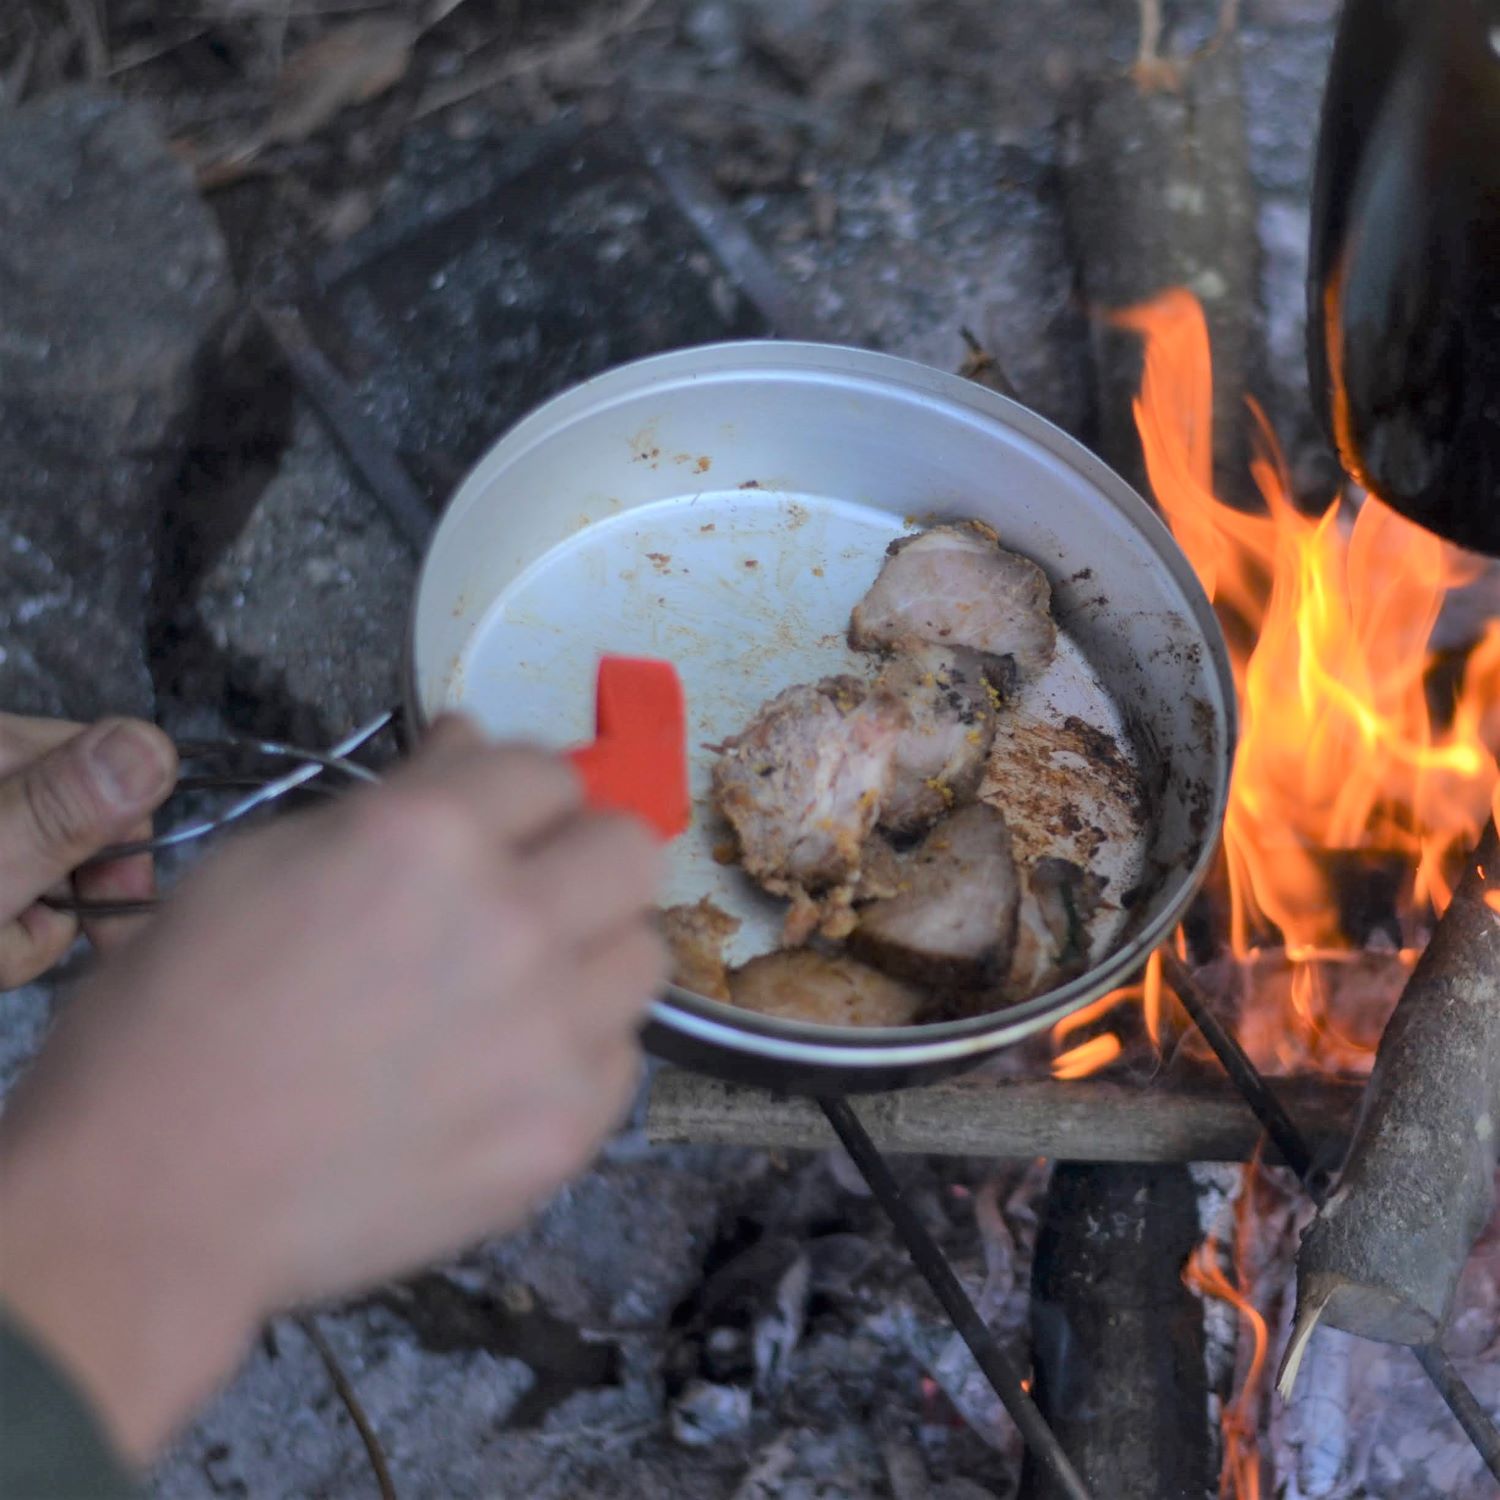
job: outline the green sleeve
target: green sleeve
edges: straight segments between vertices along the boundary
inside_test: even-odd
[[[139,1491],[111,1449],[92,1412],[71,1383],[0,1310],[0,1500],[138,1500]]]

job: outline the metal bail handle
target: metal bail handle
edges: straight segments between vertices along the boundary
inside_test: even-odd
[[[669,842],[687,829],[691,815],[687,764],[685,699],[678,674],[670,663],[650,659],[606,657],[599,664],[596,686],[596,740],[567,756],[582,778],[589,807],[631,814],[646,823],[661,842]],[[81,865],[80,869],[185,846],[221,831],[298,790],[333,793],[327,778],[341,778],[345,784],[378,783],[379,775],[349,758],[400,718],[399,710],[389,710],[365,723],[323,753],[271,740],[241,739],[182,741],[177,747],[182,764],[226,765],[232,769],[181,775],[175,793],[247,789],[221,813],[192,822],[153,838],[109,845]],[[156,909],[160,899],[91,900],[59,895],[43,898],[50,908],[88,918],[139,915]],[[297,762],[292,769],[270,777],[243,768],[268,760]]]

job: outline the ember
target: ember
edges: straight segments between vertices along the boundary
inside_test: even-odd
[[[1222,1421],[1223,1455],[1220,1478],[1220,1494],[1240,1500],[1260,1500],[1262,1460],[1259,1447],[1261,1384],[1267,1361],[1268,1337],[1267,1322],[1246,1293],[1227,1276],[1220,1262],[1221,1246],[1213,1235],[1200,1244],[1184,1271],[1184,1283],[1202,1295],[1228,1303],[1251,1333],[1249,1356],[1242,1356],[1243,1369],[1234,1397],[1225,1407]],[[1258,1168],[1253,1164],[1246,1169],[1246,1179],[1236,1203],[1233,1247],[1236,1278],[1243,1281],[1245,1270],[1244,1241],[1251,1226],[1252,1186]]]

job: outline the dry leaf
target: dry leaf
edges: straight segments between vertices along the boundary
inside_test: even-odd
[[[284,143],[304,140],[325,125],[346,107],[376,98],[404,77],[419,29],[407,21],[388,18],[368,18],[351,22],[325,33],[288,58],[277,81],[275,100],[266,139]]]

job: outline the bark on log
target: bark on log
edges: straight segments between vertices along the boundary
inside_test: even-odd
[[[1095,1079],[1071,1082],[1002,1080],[973,1075],[934,1086],[857,1098],[853,1106],[880,1149],[900,1154],[940,1154],[1015,1159],[1042,1157],[1060,1161],[1129,1162],[1247,1161],[1263,1141],[1262,1129],[1240,1095],[1223,1078],[1142,1087]],[[725,1083],[663,1067],[653,1076],[645,1128],[654,1141],[733,1144],[775,1149],[828,1149],[836,1142],[816,1103]],[[1314,1146],[1337,1161],[1349,1136],[1361,1091],[1358,1083],[1302,1078],[1277,1087]]]
[[[1497,1123],[1500,1119],[1500,915],[1485,903],[1490,881],[1500,879],[1500,843],[1492,824],[1385,1029],[1340,1183],[1309,1227],[1299,1253],[1297,1317],[1281,1381],[1289,1390],[1307,1339],[1319,1321],[1368,1338],[1416,1346],[1439,1337],[1449,1317],[1459,1275],[1493,1208]]]
[[[1033,1261],[1032,1324],[1035,1400],[1093,1495],[1121,1500],[1199,1500],[1213,1491],[1201,1307],[1182,1282],[1182,1268],[1200,1237],[1195,1190],[1184,1166],[1062,1166],[1053,1175]],[[1028,1460],[1022,1474],[1022,1500],[1057,1500],[1057,1490]]]
[[[1249,172],[1238,42],[1230,35],[1211,53],[1184,64],[1178,91],[1145,92],[1130,76],[1100,80],[1067,133],[1066,205],[1085,295],[1096,314],[1145,300],[1172,286],[1186,286],[1200,298],[1210,328],[1214,364],[1216,482],[1221,496],[1232,498],[1246,489],[1246,422],[1243,402],[1258,295],[1257,240],[1254,191]],[[1097,451],[1144,493],[1144,473],[1130,399],[1139,385],[1140,341],[1097,318],[1093,324],[1098,394]]]

